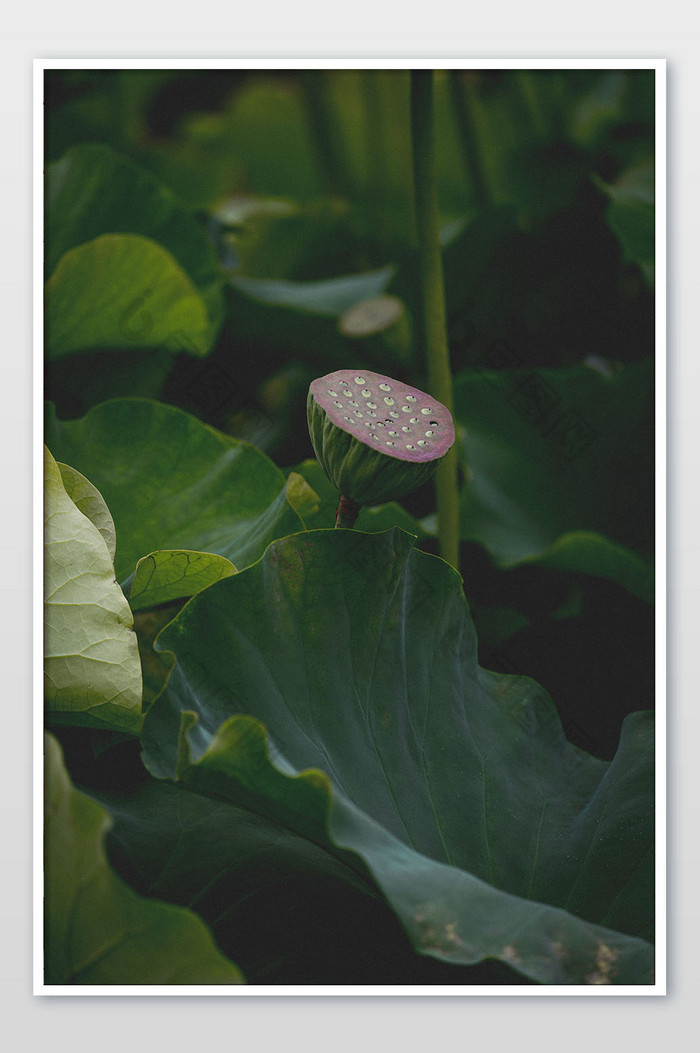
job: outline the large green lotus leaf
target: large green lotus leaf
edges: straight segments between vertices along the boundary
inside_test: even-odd
[[[59,743],[50,735],[46,735],[45,906],[45,984],[53,985],[212,984],[236,984],[245,982],[239,970],[218,950],[206,925],[192,912],[139,896],[114,873],[106,860],[104,840],[111,823],[108,813],[92,799],[74,789],[65,768]]]
[[[46,343],[48,356],[56,357],[83,350],[130,350],[146,348],[188,352],[198,356],[206,355],[212,344],[212,328],[203,297],[172,255],[153,240],[133,234],[106,234],[65,252],[46,285]]]
[[[143,557],[137,564],[134,578],[129,593],[129,603],[133,611],[142,610],[190,597],[217,581],[237,572],[235,566],[224,557],[212,553],[182,550],[160,550]]]
[[[106,841],[109,863],[137,892],[191,908],[210,926],[219,948],[238,963],[249,984],[424,984],[525,983],[525,978],[497,962],[464,968],[416,954],[407,936],[360,859],[347,852],[345,858],[258,811],[193,791],[192,786],[148,778],[126,786],[123,779],[107,785],[93,765],[82,773],[90,780],[80,788],[107,808],[114,821]]]
[[[557,369],[464,372],[455,379],[455,414],[460,425],[466,478],[461,500],[462,538],[482,543],[497,564],[504,567],[535,561],[558,568],[610,577],[646,600],[653,600],[653,520],[654,496],[653,427],[653,363],[645,361],[606,375],[586,366]]]
[[[618,239],[622,248],[625,260],[638,264],[648,284],[653,286],[655,263],[655,173],[653,160],[626,169],[614,183],[608,184],[597,178],[596,182],[609,198],[610,202],[606,212],[606,221]]]
[[[45,454],[44,522],[45,538],[45,702],[52,721],[130,731],[138,729],[141,716],[141,672],[131,610],[115,579],[111,554],[102,533],[68,496],[57,463],[47,450]],[[98,504],[95,491],[89,495],[93,508]],[[104,521],[106,512],[104,508],[94,515]]]
[[[304,525],[287,500],[285,476],[261,451],[211,428],[181,409],[147,400],[119,399],[97,405],[78,421],[59,421],[49,412],[45,440],[54,454],[88,476],[103,494],[113,516],[117,532],[116,572],[122,582],[132,573],[139,559],[159,549],[186,549],[222,555],[241,568],[258,559],[272,539],[299,531]]]
[[[45,248],[47,274],[51,274],[65,252],[104,234],[125,233],[141,235],[157,242],[171,254],[204,296],[214,320],[223,310],[221,291],[222,275],[215,253],[205,230],[191,211],[163,184],[147,171],[103,143],[89,143],[72,147],[57,161],[49,165],[46,172],[46,215]]]
[[[354,531],[313,531],[276,541],[258,564],[194,597],[160,635],[156,646],[176,653],[181,678],[154,704],[143,726],[144,759],[155,776],[178,776],[195,789],[254,807],[336,852],[353,851],[363,859],[420,952],[465,965],[487,957],[499,959],[536,981],[550,983],[650,983],[653,949],[637,935],[649,935],[653,898],[650,866],[653,780],[650,718],[646,713],[628,718],[617,756],[611,764],[594,758],[566,742],[552,701],[534,681],[486,672],[477,664],[477,642],[458,575],[442,561],[412,549],[408,535],[396,530],[373,536]],[[614,932],[620,915],[633,924],[628,933]],[[636,912],[626,903],[626,888],[634,889]],[[266,753],[265,726],[273,741],[271,757]]]
[[[316,459],[308,459],[295,467],[290,476],[301,475],[316,494],[317,498],[315,505],[309,505],[306,514],[300,512],[308,529],[333,528],[335,523],[335,511],[339,498],[338,492],[326,476]],[[427,536],[427,532],[419,522],[397,502],[390,502],[382,505],[371,507],[366,506],[361,509],[356,526],[359,531],[375,533],[397,526],[420,538]]]

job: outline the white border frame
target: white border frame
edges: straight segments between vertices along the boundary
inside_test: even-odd
[[[416,57],[388,58],[248,57],[231,60],[204,58],[70,58],[34,60],[33,197],[33,270],[34,304],[33,358],[33,580],[32,584],[34,667],[33,690],[33,995],[38,996],[224,996],[228,997],[275,996],[425,996],[556,997],[560,996],[629,997],[666,996],[667,948],[667,694],[667,461],[666,174],[667,170],[666,59],[631,58],[488,58],[460,59]],[[44,371],[43,328],[44,71],[61,69],[333,69],[650,69],[655,71],[655,189],[656,250],[655,271],[656,473],[656,717],[656,982],[652,985],[618,985],[614,987],[580,985],[539,987],[475,985],[332,985],[320,987],[301,985],[212,986],[208,985],[86,985],[79,987],[43,984],[43,795],[43,746],[44,724],[43,673],[44,634],[43,623],[43,395]]]

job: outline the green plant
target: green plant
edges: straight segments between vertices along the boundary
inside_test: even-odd
[[[251,984],[648,985],[654,983],[653,512],[653,308],[649,237],[653,110],[648,82],[633,71],[452,72],[250,76],[211,114],[187,112],[167,137],[146,133],[167,79],[117,71],[48,113],[46,344],[46,982],[50,984]],[[113,89],[132,100],[121,127],[114,126]],[[380,452],[366,436],[381,425],[390,433]]]

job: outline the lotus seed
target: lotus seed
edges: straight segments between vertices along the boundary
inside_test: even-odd
[[[335,390],[329,389],[328,390],[328,394],[333,397],[337,397],[337,393]]]
[[[415,448],[416,447],[412,444],[407,444],[406,447],[406,449],[410,450],[414,450]]]
[[[338,407],[342,408],[343,405],[341,401],[336,399],[335,401],[334,399],[334,405],[336,405]]]
[[[426,437],[433,437],[435,433],[434,432],[432,429],[430,429],[425,432]]]
[[[384,398],[384,403],[389,406],[390,406],[394,405],[394,401],[393,398],[387,397]]]
[[[394,446],[396,444],[391,440],[387,440],[386,445],[390,446]]]
[[[390,412],[389,416],[394,419],[398,419],[399,415],[398,413],[394,411],[390,411]]]
[[[368,402],[367,405],[367,407],[371,409],[375,409],[377,408],[377,404],[373,402]]]
[[[362,396],[365,398],[369,398],[371,395],[371,391],[368,389],[364,389],[362,392]]]
[[[358,409],[354,411],[355,416],[358,417],[363,417],[363,413]]]
[[[407,395],[405,399],[409,402],[413,402],[417,401],[416,396],[412,395]]]
[[[355,384],[364,386],[366,382],[364,378],[360,376],[356,376],[355,379]]]
[[[428,445],[428,444],[427,440],[423,439],[419,440],[418,441],[418,445],[424,447]]]
[[[380,383],[379,386],[380,390],[388,392],[391,391],[391,386],[385,383]]]
[[[411,417],[410,420],[411,423],[417,423],[419,422],[419,418],[415,417]]]
[[[402,411],[405,412],[410,412],[410,406],[406,405],[405,405],[403,406],[402,407]]]
[[[409,433],[411,430],[409,426],[404,426],[403,425],[402,430],[404,433]]]
[[[355,400],[351,399],[349,401],[349,405],[356,407],[359,405]]]
[[[432,412],[430,408],[425,408],[425,407],[421,409],[421,413],[424,415],[428,415]]]
[[[375,414],[372,410],[368,411],[367,415],[374,418],[375,416],[376,418],[376,412]]]
[[[389,433],[392,436],[397,437],[399,433],[394,430],[390,430]]]

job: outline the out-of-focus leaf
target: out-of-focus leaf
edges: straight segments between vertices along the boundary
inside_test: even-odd
[[[102,349],[129,350],[148,348],[187,352],[202,357],[210,350],[213,337],[209,316],[202,296],[171,254],[152,240],[136,235],[106,234],[70,250],[62,256],[46,287],[46,330],[47,352],[50,357],[65,355],[75,351]]]
[[[652,829],[653,763],[650,714],[635,714],[626,721],[618,754],[609,765],[567,743],[550,699],[533,681],[486,672],[477,665],[477,644],[458,575],[440,560],[415,551],[402,531],[368,535],[352,531],[313,531],[274,543],[258,564],[194,597],[161,635],[158,646],[175,652],[184,679],[185,706],[167,690],[147,714],[143,736],[146,763],[158,776],[178,777],[196,791],[223,797],[266,814],[346,860],[358,854],[403,923],[417,951],[463,965],[493,956],[540,983],[650,983],[654,958],[650,945],[633,936],[648,933],[653,906]],[[635,885],[635,924],[630,934],[613,931],[621,914],[631,922],[625,891]]]
[[[289,502],[305,522],[312,520],[320,509],[320,497],[301,474],[290,470],[287,486],[287,498]]]
[[[236,568],[228,559],[213,553],[183,550],[159,550],[140,559],[136,566],[134,579],[129,592],[129,603],[133,611],[146,609],[190,597],[216,581],[236,573]]]
[[[141,719],[141,673],[131,611],[115,579],[111,555],[106,540],[98,528],[76,505],[67,494],[58,465],[47,450],[45,454],[44,522],[45,538],[45,707],[52,721],[118,730],[136,731]],[[93,516],[104,523],[109,515],[105,507],[99,508],[99,493],[93,488],[88,495]]]
[[[387,267],[359,274],[313,282],[256,279],[234,276],[229,282],[229,303],[231,326],[241,344],[261,347],[278,355],[284,353],[302,361],[314,361],[327,371],[346,365],[350,359],[361,364],[363,349],[359,341],[351,341],[340,333],[337,322],[341,314],[356,303],[385,292],[394,274],[393,268]]]
[[[288,200],[241,197],[230,199],[217,209],[216,217],[219,222],[234,228],[223,235],[224,242],[235,254],[237,273],[250,278],[309,280],[350,273],[356,267],[360,248],[349,222],[349,206],[340,199],[321,199],[304,205]]]
[[[653,160],[628,169],[611,185],[596,177],[595,182],[607,195],[611,202],[606,212],[606,219],[611,229],[619,240],[625,259],[638,265],[649,285],[654,284],[655,246],[655,172]]]
[[[95,482],[109,505],[116,526],[117,548],[115,563],[118,579],[124,582],[141,558],[158,549],[186,549],[223,555],[239,569],[258,559],[272,539],[303,529],[303,523],[287,500],[285,475],[259,450],[213,429],[187,413],[172,406],[139,399],[118,399],[99,405],[78,421],[58,421],[50,411],[46,426],[46,443],[61,459],[72,464]]]
[[[466,473],[461,505],[462,538],[480,542],[500,567],[535,561],[558,568],[609,577],[647,601],[653,599],[653,363],[646,361],[605,376],[585,366],[562,370],[466,372],[455,379],[455,414],[460,426]]]
[[[206,232],[190,210],[164,185],[150,173],[104,144],[93,143],[77,146],[67,151],[61,159],[46,168],[46,268],[49,275],[53,273],[60,259],[67,251],[104,234],[114,233],[139,235],[155,241],[170,253],[202,294],[214,322],[222,312],[221,289],[222,273]]]
[[[379,295],[384,292],[393,275],[393,268],[388,267],[362,274],[334,278],[313,282],[296,282],[280,280],[251,279],[246,277],[233,277],[230,284],[254,302],[282,308],[288,308],[307,313],[336,318],[351,307],[366,298]]]
[[[111,824],[110,816],[98,803],[73,788],[64,765],[60,746],[52,735],[46,735],[45,912],[45,983],[49,985],[236,984],[245,982],[238,968],[220,953],[203,921],[190,911],[139,896],[112,871],[105,856],[104,837]]]

